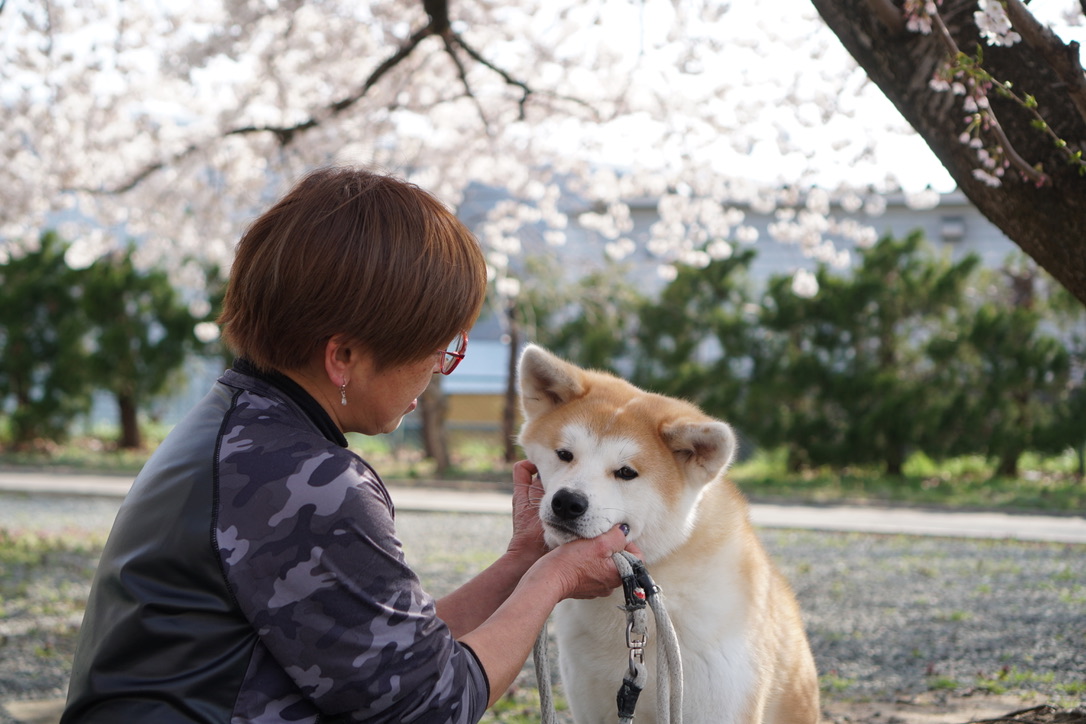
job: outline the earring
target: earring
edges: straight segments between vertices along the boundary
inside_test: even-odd
[[[347,382],[345,381],[340,385],[341,401],[341,405],[346,407],[347,403],[346,391]]]

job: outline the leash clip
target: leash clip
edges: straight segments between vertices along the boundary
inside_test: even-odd
[[[636,663],[644,664],[644,650],[647,640],[647,633],[634,633],[634,623],[632,620],[627,622],[626,633],[626,644],[629,650],[629,655],[631,670]]]

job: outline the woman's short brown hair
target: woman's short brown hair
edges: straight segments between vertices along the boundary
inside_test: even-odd
[[[460,329],[469,329],[479,315],[486,290],[486,264],[477,240],[449,209],[429,193],[400,179],[353,167],[329,167],[312,172],[249,227],[238,243],[219,322],[225,339],[235,353],[264,370],[289,371],[304,368],[331,337],[340,333],[370,352],[379,368],[419,361],[445,346]]]

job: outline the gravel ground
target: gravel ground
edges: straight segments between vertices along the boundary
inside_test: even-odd
[[[1086,546],[763,529],[763,541],[793,585],[803,608],[827,703],[863,701],[913,703],[974,695],[1003,694],[1003,701],[1055,702],[1067,706],[1086,701]],[[65,550],[53,552],[31,577],[16,565],[0,572],[0,702],[63,697],[74,638],[97,552],[119,504],[119,500],[0,494],[0,532],[57,534],[69,543]],[[400,512],[397,524],[409,558],[431,592],[439,597],[466,580],[502,552],[511,528],[507,517],[491,515]],[[829,716],[833,721],[896,721],[877,711],[866,718],[849,715]],[[19,721],[0,708],[0,724]]]

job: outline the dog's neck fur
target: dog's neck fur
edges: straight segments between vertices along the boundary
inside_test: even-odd
[[[666,564],[668,560],[677,555],[683,558],[707,554],[720,548],[720,541],[725,539],[742,542],[753,533],[749,520],[749,507],[745,498],[735,485],[722,473],[702,488],[693,508],[687,518],[687,537],[669,550],[664,552],[645,550],[646,563],[660,562]]]

